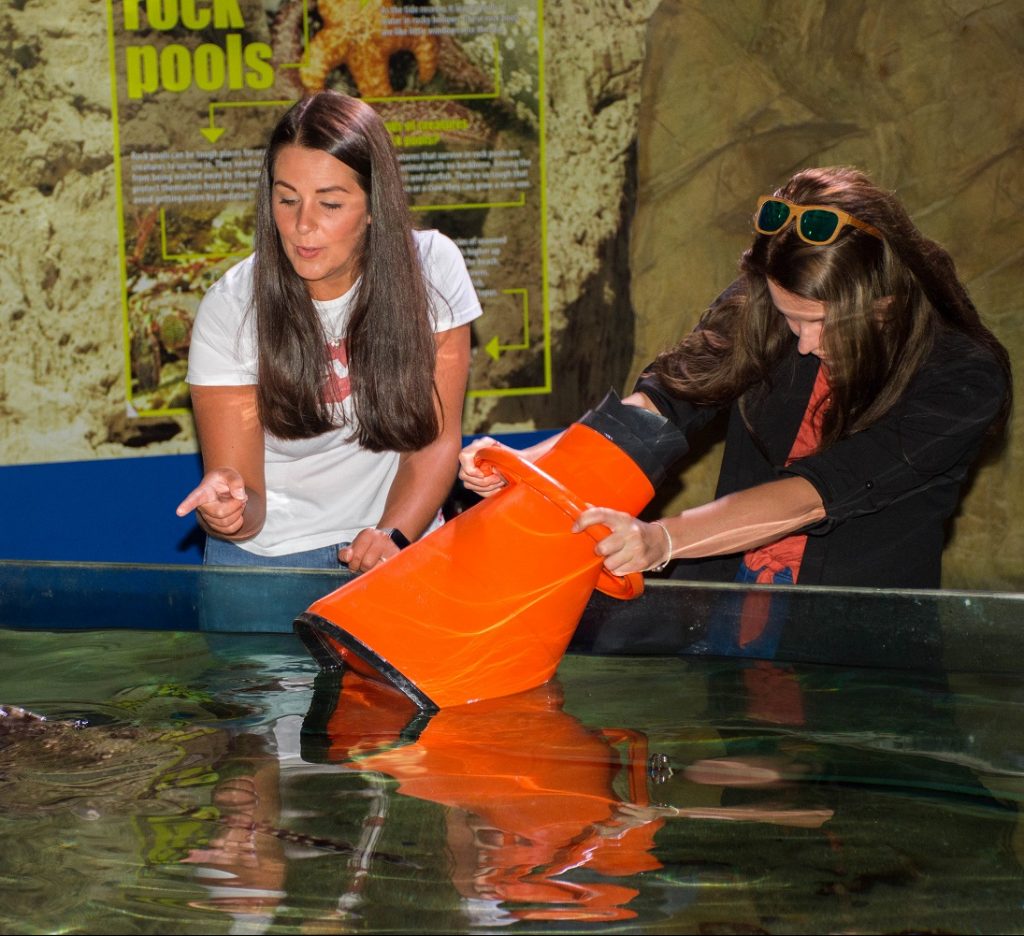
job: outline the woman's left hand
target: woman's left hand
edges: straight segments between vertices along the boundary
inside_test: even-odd
[[[375,528],[366,528],[359,533],[350,545],[339,550],[338,557],[340,562],[347,565],[352,572],[365,572],[398,554],[400,550],[387,533]]]
[[[643,522],[627,513],[605,508],[596,507],[587,510],[580,514],[573,527],[573,532],[581,532],[595,525],[604,525],[612,532],[597,544],[594,553],[603,557],[605,566],[611,574],[620,575],[645,571],[667,559],[668,545],[664,530],[656,524]]]

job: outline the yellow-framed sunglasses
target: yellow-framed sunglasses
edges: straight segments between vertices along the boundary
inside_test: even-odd
[[[761,196],[758,201],[754,221],[755,230],[760,234],[773,235],[783,230],[790,220],[794,219],[796,232],[804,242],[814,245],[823,246],[833,243],[845,225],[853,226],[882,240],[882,234],[874,227],[837,208],[820,205],[799,205],[779,196]]]

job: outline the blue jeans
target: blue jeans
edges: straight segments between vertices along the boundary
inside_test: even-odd
[[[774,659],[788,616],[789,596],[781,592],[753,594],[742,592],[738,593],[723,593],[719,598],[709,619],[707,630],[702,640],[692,646],[690,651],[730,657],[750,657],[769,660]],[[741,561],[734,582],[742,584],[757,584],[757,572]],[[793,585],[792,569],[786,568],[774,574],[770,585]],[[754,635],[744,635],[743,630],[745,612],[750,613],[748,619],[761,619]]]
[[[741,561],[740,566],[735,579],[736,583],[746,583],[753,584],[757,583],[758,570],[751,569],[746,563]],[[787,567],[778,572],[773,574],[771,584],[785,585],[790,585],[794,584],[792,570]]]
[[[338,550],[349,544],[341,543],[280,556],[263,556],[252,553],[231,542],[208,535],[204,552],[204,564],[212,566],[318,569],[327,569],[348,573],[347,567],[338,561]]]

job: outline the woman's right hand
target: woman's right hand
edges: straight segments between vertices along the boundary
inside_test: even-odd
[[[264,459],[264,438],[255,385],[225,386],[206,386],[192,385],[191,390],[193,410],[205,471],[202,481],[178,506],[177,515],[184,516],[194,509],[200,524],[207,532],[219,538],[235,540],[251,539],[262,530],[266,514]]]
[[[205,529],[216,536],[228,537],[238,532],[243,527],[245,507],[248,501],[248,494],[244,479],[238,471],[229,468],[213,469],[205,475],[200,483],[176,508],[177,515],[183,517],[195,509]]]
[[[475,462],[477,453],[484,449],[495,446],[504,447],[496,440],[489,437],[483,437],[473,441],[460,452],[459,457],[460,466],[459,478],[468,490],[482,497],[487,497],[495,493],[508,483],[492,466],[482,467]]]

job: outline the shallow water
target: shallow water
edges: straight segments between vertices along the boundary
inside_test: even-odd
[[[695,656],[566,656],[553,683],[531,693],[417,718],[404,701],[356,678],[323,676],[293,636],[141,631],[44,632],[0,630],[0,701],[48,718],[44,724],[13,710],[0,721],[0,931],[24,933],[477,933],[498,929],[533,932],[727,933],[1022,932],[1024,928],[1024,833],[1019,816],[1024,789],[1024,678],[1014,674],[927,673]]]

